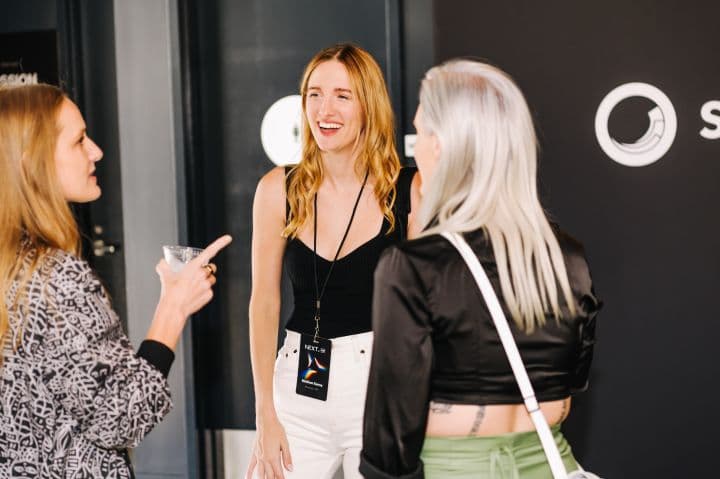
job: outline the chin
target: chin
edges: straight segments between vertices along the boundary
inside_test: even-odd
[[[85,195],[84,195],[79,199],[74,201],[74,202],[79,203],[86,203],[94,201],[100,198],[102,193],[100,188],[96,187],[93,192],[89,192]]]

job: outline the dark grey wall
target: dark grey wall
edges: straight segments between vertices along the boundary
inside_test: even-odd
[[[121,166],[119,139],[117,85],[116,77],[114,12],[112,0],[85,0],[81,2],[74,2],[70,15],[74,16],[73,27],[75,34],[75,64],[78,88],[76,94],[88,126],[89,133],[104,152],[103,160],[97,164],[97,174],[103,192],[100,199],[87,205],[87,234],[94,240],[115,246],[116,251],[113,255],[91,256],[93,266],[105,281],[113,299],[113,306],[127,326],[125,270],[125,251],[123,245],[123,220]]]
[[[436,53],[439,61],[464,54],[484,57],[509,72],[521,86],[535,115],[541,141],[541,185],[546,206],[553,217],[585,243],[598,294],[606,302],[598,321],[598,339],[589,392],[578,396],[565,429],[582,462],[605,477],[699,477],[716,475],[714,427],[720,423],[720,414],[712,399],[719,389],[713,380],[720,372],[714,355],[720,324],[715,318],[718,279],[720,275],[719,229],[713,209],[720,201],[719,165],[720,141],[700,138],[702,104],[720,98],[720,65],[717,61],[719,3],[710,0],[689,3],[674,0],[582,2],[485,2],[435,1]],[[661,89],[673,102],[678,116],[678,132],[671,150],[657,162],[639,169],[620,165],[603,154],[594,135],[594,116],[602,98],[614,88],[626,82],[647,82]],[[630,100],[620,105],[610,118],[610,131],[616,138],[634,141],[647,129],[648,102]]]
[[[403,100],[402,109],[399,113],[405,134],[415,134],[412,122],[417,108],[420,82],[425,72],[435,64],[433,0],[407,0],[402,2],[401,9],[402,26],[401,24],[402,42],[401,54],[402,62],[402,72]]]
[[[21,1],[9,0],[0,0],[0,33],[21,32],[39,30],[52,30],[57,28],[57,0],[25,0]]]

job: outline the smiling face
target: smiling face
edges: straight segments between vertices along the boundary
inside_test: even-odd
[[[57,122],[59,131],[55,153],[56,172],[64,197],[67,201],[81,203],[95,200],[100,196],[101,190],[97,183],[97,179],[94,174],[95,170],[95,163],[101,159],[103,154],[100,148],[86,135],[86,126],[82,116],[76,105],[70,99],[65,99],[58,113]]]
[[[345,66],[337,60],[329,60],[318,65],[311,74],[309,78],[305,102],[305,115],[314,139],[322,152],[338,155],[351,155],[362,130],[362,109],[356,95],[353,91],[349,75]]]

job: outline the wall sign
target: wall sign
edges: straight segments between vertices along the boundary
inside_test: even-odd
[[[671,147],[677,131],[677,117],[673,104],[663,92],[654,86],[646,83],[635,82],[623,84],[614,89],[602,100],[597,111],[595,119],[595,129],[598,142],[605,153],[613,160],[626,166],[638,167],[648,165],[660,159]],[[648,111],[649,125],[645,133],[636,141],[632,143],[620,143],[610,136],[608,122],[613,109],[624,100],[635,96],[647,98],[657,105]]]
[[[44,83],[57,85],[59,80],[58,67],[57,36],[54,30],[29,32],[11,33],[0,34],[0,84],[18,85]]]

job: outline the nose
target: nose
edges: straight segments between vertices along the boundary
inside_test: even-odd
[[[319,110],[321,118],[323,118],[332,114],[334,109],[333,108],[332,100],[331,96],[326,96],[321,100],[321,104]]]
[[[87,136],[86,141],[86,146],[89,158],[94,162],[101,160],[103,156],[103,152],[95,142]]]

